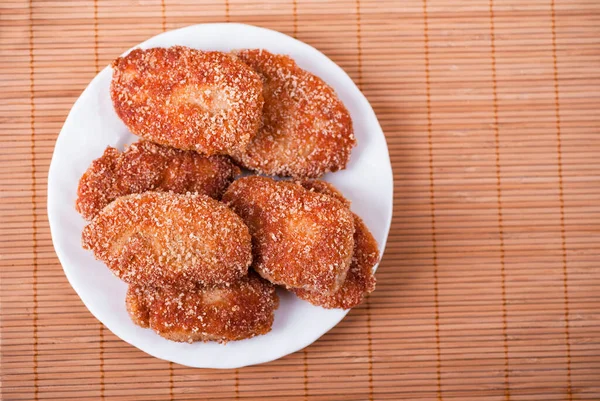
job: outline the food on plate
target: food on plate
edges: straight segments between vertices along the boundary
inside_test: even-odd
[[[140,141],[131,145],[123,152],[108,146],[101,158],[95,159],[79,181],[76,209],[89,221],[112,201],[121,196],[149,191],[172,191],[178,193],[199,193],[218,199],[240,171],[226,156],[213,156],[207,157],[193,151],[184,151],[144,141]]]
[[[361,218],[354,214],[355,233],[354,234],[354,250],[351,265],[345,280],[341,287],[334,293],[328,294],[300,289],[290,289],[300,298],[306,300],[315,305],[327,308],[333,308],[350,309],[360,304],[368,294],[372,292],[375,288],[376,281],[373,272],[373,267],[379,262],[379,254],[377,243]]]
[[[126,298],[127,309],[134,323],[142,327],[151,328],[161,336],[170,340],[182,342],[207,341],[216,341],[224,343],[229,341],[240,340],[268,333],[271,329],[274,318],[274,311],[278,306],[279,300],[273,285],[251,273],[250,275],[228,286],[205,288],[197,288],[186,291],[170,288],[158,288],[133,285],[129,287]]]
[[[344,195],[332,184],[326,181],[320,180],[303,180],[298,183],[308,190],[327,195],[339,201],[345,205],[345,206],[350,207],[351,205],[350,201],[344,197]]]
[[[205,195],[185,195],[163,192],[146,192],[118,198],[102,210],[83,231],[82,239],[83,247],[92,250],[96,258],[106,263],[113,273],[127,283],[151,286],[169,286],[188,287],[200,284],[205,286],[230,284],[246,275],[252,259],[250,234],[246,225],[234,212],[223,204]]]
[[[182,46],[168,48],[135,49],[125,56],[117,58],[112,64],[113,76],[110,90],[115,111],[132,133],[153,142],[185,150],[194,150],[209,155],[242,152],[259,129],[263,104],[262,81],[257,74],[233,55],[214,51],[201,51]]]
[[[262,126],[246,148],[232,155],[245,167],[267,175],[278,175],[299,178],[313,178],[345,168],[348,162],[352,147],[356,144],[350,114],[332,88],[321,79],[299,67],[290,57],[271,53],[261,49],[237,51],[236,55],[256,71],[262,77],[264,102]]]
[[[300,298],[306,300],[317,306],[321,306],[327,308],[333,308],[350,309],[360,304],[364,299],[366,295],[372,292],[375,288],[376,281],[373,272],[373,267],[379,262],[379,254],[377,243],[361,218],[354,214],[354,223],[355,227],[354,240],[354,248],[352,260],[349,271],[343,284],[337,291],[331,294],[327,294],[299,289],[290,289]]]
[[[380,257],[377,243],[362,219],[350,210],[350,201],[330,183],[312,179],[345,168],[356,143],[350,114],[332,88],[319,78],[299,67],[290,57],[248,48],[231,54],[177,46],[166,48],[136,49],[114,61],[110,93],[115,111],[131,132],[144,139],[121,151],[108,146],[101,157],[95,160],[80,179],[76,209],[89,223],[82,232],[82,244],[129,286],[124,304],[134,324],[151,329],[168,340],[181,342],[212,341],[223,343],[250,338],[271,331],[279,301],[274,285],[282,285],[302,299],[321,307],[349,309],[361,303],[375,288],[373,269]],[[286,176],[298,181],[280,181],[260,176],[237,177],[242,173],[228,156],[244,167],[266,175]]]
[[[309,191],[297,183],[273,180],[265,177],[251,176],[234,181],[223,196],[223,200],[241,217],[249,227],[253,240],[254,259],[252,267],[265,279],[288,288],[300,288],[311,291],[330,293],[336,292],[344,281],[352,259],[354,226],[352,213],[344,204],[327,195]]]
[[[315,305],[330,308],[350,309],[358,305],[364,300],[365,296],[374,290],[376,282],[373,272],[373,267],[379,262],[379,252],[377,242],[361,218],[353,213],[355,230],[354,235],[354,247],[352,260],[349,271],[343,284],[339,290],[331,294],[326,294],[298,289],[291,290],[300,298],[308,301]],[[333,197],[349,207],[350,203],[337,188],[328,182],[320,180],[305,180],[299,183],[307,189]]]

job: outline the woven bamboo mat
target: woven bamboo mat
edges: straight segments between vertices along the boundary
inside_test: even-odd
[[[1,395],[3,400],[52,399],[56,400],[267,399],[558,400],[600,399],[600,2],[596,0],[475,0],[377,1],[257,0],[159,1],[102,0],[5,2],[0,2],[0,163]],[[228,371],[190,369],[153,358],[119,340],[91,316],[67,282],[52,247],[46,212],[47,172],[56,137],[74,101],[97,71],[126,49],[166,29],[217,20],[243,22],[280,30],[320,49],[351,74],[371,102],[386,133],[395,175],[394,218],[386,252],[377,275],[379,287],[366,304],[352,311],[343,322],[306,350],[264,365]]]

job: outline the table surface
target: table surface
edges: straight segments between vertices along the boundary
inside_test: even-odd
[[[596,0],[490,0],[358,1],[275,0],[143,1],[113,0],[44,1],[0,2],[0,127],[0,385],[2,400],[53,399],[57,400],[260,399],[561,400],[600,399],[600,3]],[[248,23],[279,30],[317,47],[347,71],[372,103],[387,137],[395,178],[394,216],[389,241],[377,275],[378,287],[365,304],[351,311],[344,321],[310,347],[271,363],[228,371],[192,369],[155,359],[116,338],[88,312],[66,280],[52,246],[46,211],[47,173],[55,141],[71,105],[96,73],[124,50],[160,32],[192,24],[224,21]]]

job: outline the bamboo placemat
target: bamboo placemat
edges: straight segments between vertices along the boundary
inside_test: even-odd
[[[0,2],[1,139],[0,204],[1,399],[10,400],[52,399],[56,400],[261,399],[563,400],[600,399],[600,3],[596,0],[493,0],[357,1],[276,0],[142,1],[112,0],[46,1]],[[372,103],[386,134],[395,175],[394,217],[387,248],[377,275],[379,287],[366,304],[353,310],[341,324],[305,350],[265,365],[227,371],[190,369],[150,357],[116,338],[91,316],[67,282],[52,247],[46,212],[47,172],[56,137],[74,101],[97,71],[126,49],[166,29],[213,21],[244,22],[283,31],[319,48],[351,75]]]

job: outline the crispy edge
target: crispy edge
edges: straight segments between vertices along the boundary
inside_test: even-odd
[[[331,294],[326,294],[318,292],[313,292],[300,289],[291,289],[299,298],[308,301],[314,305],[323,307],[329,309],[350,309],[362,303],[367,295],[374,291],[376,284],[376,280],[373,272],[373,268],[379,261],[379,251],[376,241],[360,217],[354,214],[355,226],[353,259],[349,271],[343,284],[338,291]]]
[[[245,167],[266,175],[289,176],[297,179],[308,178],[317,178],[328,172],[333,172],[346,168],[352,149],[356,144],[351,116],[343,103],[332,88],[320,78],[299,67],[290,56],[271,53],[263,49],[246,49],[234,52],[238,57],[256,71],[263,78],[263,96],[265,101],[261,127],[244,152],[232,154],[236,161]],[[324,126],[323,121],[332,122]]]
[[[354,221],[351,212],[344,204],[329,196],[307,190],[297,183],[286,181],[275,181],[269,177],[252,176],[241,178],[233,182],[225,193],[223,199],[247,224],[252,235],[254,259],[252,267],[265,279],[288,288],[301,288],[328,293],[336,292],[344,281],[351,263],[353,248]],[[287,227],[294,224],[293,217],[297,211],[315,207],[327,207],[328,210],[318,210],[315,216],[328,232],[327,240],[338,244],[320,242],[314,245],[310,255],[305,254],[308,250],[298,251],[303,244],[298,238],[304,236],[303,232],[297,232],[298,237],[292,237]],[[285,237],[286,243],[280,242]],[[300,228],[304,227],[301,220]]]
[[[272,284],[251,273],[250,275],[227,287],[198,288],[184,292],[171,289],[136,286],[129,286],[126,298],[127,309],[133,322],[141,327],[153,329],[156,333],[165,338],[176,342],[215,341],[222,343],[241,340],[268,333],[271,329],[274,319],[274,312],[279,305],[279,299]]]
[[[115,177],[115,172],[120,155],[118,150],[108,146],[100,158],[95,159],[80,179],[77,191],[78,195],[75,206],[76,210],[87,220],[91,220],[97,213],[101,209],[113,200],[113,184]]]
[[[149,191],[172,191],[179,194],[198,193],[219,199],[232,181],[242,172],[227,156],[205,156],[193,151],[184,151],[144,141],[140,141],[131,145],[122,153],[111,147],[107,147],[102,157],[95,159],[79,181],[76,209],[86,220],[91,220],[109,203],[121,196]]]
[[[308,190],[311,191],[324,194],[329,196],[337,200],[349,208],[351,206],[351,202],[347,199],[344,196],[334,185],[326,181],[320,180],[303,180],[298,182],[301,185]]]
[[[193,286],[199,283],[206,285],[222,285],[233,283],[246,274],[252,260],[250,232],[242,219],[223,204],[204,195],[184,195],[162,192],[146,192],[118,198],[102,210],[84,229],[82,235],[82,248],[92,250],[96,259],[103,261],[117,277],[130,284],[173,286],[182,285]],[[194,232],[202,232],[202,239],[192,232],[192,227],[196,227]],[[206,249],[214,251],[207,260]],[[190,238],[176,237],[188,233]],[[213,229],[210,237],[205,230]],[[164,225],[170,220],[168,230]],[[188,250],[176,249],[188,246]],[[163,253],[157,253],[157,246]],[[219,247],[218,256],[214,257]]]
[[[353,257],[351,266],[344,283],[338,291],[330,295],[303,290],[291,290],[300,298],[306,300],[315,305],[330,308],[350,309],[362,303],[366,295],[374,291],[376,282],[373,272],[373,268],[379,261],[379,252],[377,242],[362,219],[357,215],[353,213],[355,228]],[[306,180],[299,183],[305,188],[331,196],[350,207],[350,203],[334,185],[328,182],[320,180]]]
[[[160,144],[186,150],[194,150],[208,155],[219,154],[230,154],[235,151],[242,152],[257,132],[260,125],[262,108],[264,103],[261,79],[253,70],[232,55],[216,51],[202,51],[182,46],[174,46],[169,48],[134,49],[129,54],[112,61],[113,75],[110,88],[111,96],[116,113],[134,134]],[[220,94],[226,90],[230,97],[226,99],[230,107],[225,109]],[[198,90],[197,86],[203,86],[205,90]]]

